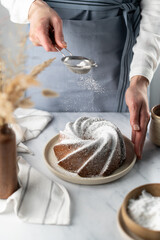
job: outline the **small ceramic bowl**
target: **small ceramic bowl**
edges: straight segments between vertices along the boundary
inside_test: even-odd
[[[132,191],[128,193],[123,202],[121,209],[122,218],[127,228],[132,232],[143,239],[148,240],[160,240],[160,231],[151,230],[147,228],[141,226],[134,221],[129,215],[127,209],[129,202],[130,199],[137,199],[141,194],[143,190],[147,190],[146,191],[154,196],[158,197],[159,196],[160,198],[160,182],[158,185],[158,183],[156,184],[148,184],[140,186],[132,190]]]

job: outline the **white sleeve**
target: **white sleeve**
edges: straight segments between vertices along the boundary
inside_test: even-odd
[[[28,15],[29,9],[31,5],[34,0],[0,0],[0,2],[9,12],[10,16],[10,20],[13,22],[23,24],[29,23],[28,19]]]
[[[142,10],[141,14],[142,18],[140,24],[140,31],[135,45],[133,48],[134,56],[133,54],[133,59],[131,65],[130,78],[136,75],[141,75],[145,77],[150,81],[151,81],[154,73],[160,61],[160,0],[141,0],[141,6]]]

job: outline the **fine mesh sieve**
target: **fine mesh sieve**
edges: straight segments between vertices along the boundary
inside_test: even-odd
[[[61,60],[69,69],[70,70],[75,73],[80,74],[84,74],[88,73],[91,69],[93,67],[97,67],[97,64],[91,59],[85,57],[79,56],[73,56],[71,52],[66,48],[64,49],[69,52],[70,56],[67,56],[61,51],[56,47],[55,47],[57,51],[61,53],[63,56],[63,58]]]

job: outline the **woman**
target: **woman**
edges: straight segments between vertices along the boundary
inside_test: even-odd
[[[60,53],[57,53],[57,60],[53,67],[52,73],[47,76],[45,84],[60,93],[60,97],[53,101],[42,100],[37,92],[32,98],[38,107],[53,111],[116,111],[118,112],[127,110],[126,103],[130,113],[130,121],[132,129],[132,140],[135,145],[135,151],[138,157],[141,158],[147,127],[149,120],[149,112],[147,96],[147,88],[159,61],[160,55],[160,44],[159,40],[160,34],[160,5],[159,0],[110,0],[92,1],[88,0],[84,1],[79,1],[67,0],[63,1],[21,0],[17,1],[13,0],[1,0],[2,4],[7,7],[10,13],[12,21],[22,23],[30,23],[30,39],[35,46],[42,46],[48,52],[55,52],[55,42],[59,49],[66,48],[68,42],[68,48],[72,51],[74,55],[81,55],[94,59],[98,65],[98,69],[93,69],[90,78],[99,83],[99,91],[90,90],[78,85],[80,78],[78,75],[71,73],[64,67],[60,61]],[[132,47],[134,55],[132,60]],[[63,18],[63,28],[61,22]],[[137,43],[135,44],[138,33]],[[131,69],[129,76],[130,63]],[[140,12],[142,18],[140,21]],[[139,30],[139,22],[140,24],[140,33]],[[54,77],[54,82],[51,78]],[[129,85],[129,79],[131,80]]]

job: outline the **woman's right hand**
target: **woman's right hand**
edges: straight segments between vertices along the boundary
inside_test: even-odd
[[[59,49],[66,48],[67,46],[66,42],[64,41],[63,30],[63,26],[62,21],[58,14],[53,9],[48,6],[48,4],[41,0],[35,0],[32,4],[29,10],[30,33],[29,35],[30,39],[35,46],[43,46],[46,51],[57,51],[54,46],[55,46],[56,44]]]

